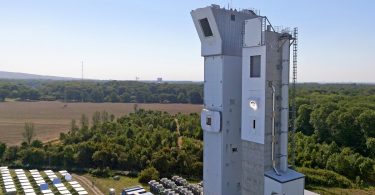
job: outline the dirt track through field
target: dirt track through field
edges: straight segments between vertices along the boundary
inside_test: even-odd
[[[82,184],[84,188],[88,190],[89,194],[102,195],[104,195],[104,193],[99,190],[100,189],[96,187],[95,184],[93,185],[92,181],[90,181],[86,178],[84,176],[80,176],[75,174],[72,174],[73,178],[77,180],[80,184]]]
[[[92,115],[95,111],[105,111],[118,117],[133,112],[134,108],[134,103],[68,103],[66,107],[64,103],[55,101],[53,102],[42,102],[0,102],[0,142],[4,142],[10,145],[20,144],[22,141],[22,134],[25,122],[33,122],[35,125],[37,138],[43,141],[53,140],[59,137],[61,132],[67,132],[70,127],[70,123],[72,119],[76,119],[78,125],[81,114],[85,113],[91,121]],[[138,104],[138,108],[149,110],[154,110],[165,111],[174,114],[179,113],[187,113],[200,112],[202,105],[180,104]]]

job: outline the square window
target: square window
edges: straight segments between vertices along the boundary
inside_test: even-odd
[[[250,77],[252,78],[256,78],[261,76],[261,56],[259,55],[255,56],[251,56],[250,59]]]
[[[207,37],[213,36],[213,35],[209,22],[207,18],[206,18],[199,20],[204,36]]]

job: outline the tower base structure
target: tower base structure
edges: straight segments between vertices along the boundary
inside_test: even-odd
[[[284,174],[278,175],[273,171],[269,171],[265,173],[264,178],[264,194],[269,195],[293,195],[304,194],[304,181],[305,183],[304,177],[306,177],[302,174],[290,169],[288,169]]]

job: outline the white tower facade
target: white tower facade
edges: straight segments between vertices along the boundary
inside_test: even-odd
[[[242,166],[241,159],[241,132],[240,128],[241,124],[241,86],[242,52],[242,39],[241,35],[243,28],[244,20],[256,17],[254,13],[250,11],[240,11],[223,9],[215,5],[207,7],[198,9],[191,12],[192,17],[201,42],[201,53],[204,58],[204,108],[201,114],[201,124],[204,131],[204,170],[203,174],[204,190],[204,195],[211,195],[230,194],[232,195],[241,194]]]
[[[201,114],[201,125],[204,131],[204,167],[203,178],[205,195],[266,194],[285,194],[296,195],[303,194],[304,186],[304,176],[288,168],[287,160],[288,130],[288,94],[290,45],[293,38],[288,32],[275,32],[266,17],[262,17],[249,10],[229,10],[213,5],[208,7],[198,9],[191,12],[192,17],[201,42],[201,53],[204,58],[204,108]]]

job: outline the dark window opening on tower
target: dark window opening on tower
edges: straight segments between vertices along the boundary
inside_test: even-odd
[[[231,20],[234,21],[235,21],[235,15],[233,14],[231,14]]]
[[[213,36],[213,35],[209,22],[207,18],[206,18],[199,20],[204,36],[207,37]]]
[[[207,117],[206,120],[206,125],[211,126],[211,117]]]
[[[261,76],[261,56],[259,55],[255,56],[251,56],[250,59],[250,77],[252,78],[256,78]]]
[[[256,122],[257,121],[253,120],[253,129],[257,128],[256,127]]]

